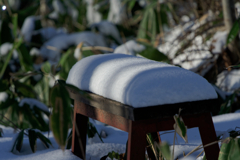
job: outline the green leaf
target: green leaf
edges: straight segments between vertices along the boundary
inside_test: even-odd
[[[102,142],[103,143],[104,143],[96,128],[92,123],[88,121],[88,128],[87,132],[88,138],[92,138],[96,135],[94,134],[97,134],[99,138]]]
[[[51,72],[51,64],[49,62],[45,62],[41,67],[42,72],[46,74],[50,74]]]
[[[62,57],[60,60],[59,65],[60,63],[61,68],[60,73],[60,77],[65,80],[66,79],[67,79],[68,74],[73,65],[77,62],[77,61],[74,56],[73,53],[72,49],[69,49]]]
[[[113,160],[115,158],[116,159],[120,159],[120,157],[119,153],[113,151],[108,153],[108,157],[112,159],[110,160]]]
[[[32,151],[34,154],[36,150],[36,146],[37,136],[35,130],[31,129],[29,129],[28,131],[29,143]]]
[[[5,91],[9,88],[8,85],[8,81],[6,80],[0,79],[0,92],[4,92]]]
[[[231,148],[233,141],[233,139],[229,137],[225,139],[222,143],[219,155],[219,158],[217,159],[222,160],[230,160],[228,159]]]
[[[178,116],[180,115],[174,115],[174,117],[173,117],[175,121],[174,128],[177,133],[183,138],[186,143],[188,142],[187,135],[187,128],[184,123],[181,117]]]
[[[37,98],[37,93],[35,92],[33,87],[31,86],[33,85],[30,85],[16,81],[15,80],[14,84],[17,92],[20,93],[25,97],[33,98]]]
[[[234,138],[236,139],[233,139],[232,145],[229,155],[229,160],[233,160],[240,159],[240,139],[238,138]]]
[[[24,44],[21,44],[17,50],[18,52],[20,63],[23,70],[23,71],[27,72],[28,71],[33,71],[33,64],[32,59],[27,48]]]
[[[52,114],[50,118],[50,126],[52,130],[54,137],[56,141],[59,145],[62,150],[66,149],[65,148],[68,134],[68,130],[71,124],[71,110],[72,112],[71,104],[71,100],[68,92],[65,87],[66,86],[59,85],[57,85],[53,87],[51,94],[50,102],[52,107],[53,107]]]
[[[13,30],[13,34],[16,39],[17,36],[18,22],[18,14],[13,14],[12,16]]]
[[[237,18],[239,19],[235,21],[228,35],[227,40],[227,45],[233,41],[235,39],[239,32],[240,24],[240,18]]]
[[[66,149],[70,149],[72,144],[72,129],[71,132],[69,134],[67,140],[68,138]]]
[[[135,0],[134,1],[130,1],[128,5],[128,11],[131,11],[133,8],[136,2]]]
[[[160,145],[160,150],[163,156],[166,160],[170,160],[171,158],[170,146],[169,145],[167,142],[162,142]]]
[[[167,56],[162,53],[157,49],[149,45],[142,43],[140,44],[146,45],[144,46],[147,48],[142,51],[137,54],[139,54],[144,57],[152,60],[158,61],[169,62],[169,60]]]
[[[11,152],[15,152],[14,151],[16,147],[16,150],[20,152],[22,147],[23,140],[24,134],[24,130],[25,129],[21,130],[21,133],[20,131],[17,137],[11,150]]]
[[[38,96],[40,100],[40,101],[47,105],[49,105],[49,89],[50,91],[49,82],[49,77],[45,76],[43,76],[43,78],[34,86],[34,90],[37,94],[38,92]]]
[[[39,138],[46,148],[49,148],[49,145],[52,145],[51,141],[42,134],[40,132],[36,132],[37,137]]]

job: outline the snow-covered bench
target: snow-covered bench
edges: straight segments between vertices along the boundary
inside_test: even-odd
[[[167,64],[153,61],[144,58],[131,56],[122,54],[105,54],[92,56],[83,59],[74,65],[70,71],[68,76],[67,83],[77,86],[81,90],[87,91],[87,96],[75,91],[70,91],[70,95],[74,100],[74,120],[80,133],[80,137],[83,147],[83,154],[81,151],[79,142],[75,136],[76,129],[73,125],[73,138],[72,149],[73,153],[82,158],[85,157],[86,138],[87,126],[87,116],[125,131],[129,132],[128,141],[128,150],[127,154],[128,160],[145,160],[145,148],[147,145],[146,134],[149,133],[156,137],[158,131],[172,130],[174,122],[173,115],[177,114],[181,108],[181,115],[185,123],[188,128],[199,127],[200,134],[204,145],[217,140],[210,112],[214,110],[216,103],[217,94],[211,85],[202,77],[190,71]],[[207,159],[214,160],[218,158],[219,148],[217,144],[204,148]],[[154,157],[149,151],[150,157]]]

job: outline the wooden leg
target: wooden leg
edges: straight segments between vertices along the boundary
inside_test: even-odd
[[[88,117],[85,116],[80,114],[74,113],[74,120],[72,134],[72,152],[77,156],[85,160],[86,152],[86,139],[87,129]]]
[[[204,118],[202,118],[202,122],[199,126],[199,129],[203,145],[205,145],[215,141],[217,141],[216,133],[214,127],[212,120],[211,114],[209,113],[204,113]],[[219,152],[219,148],[218,143],[217,143],[210,146],[204,148],[205,153],[206,157],[207,160],[217,160],[218,158]]]
[[[151,135],[154,141],[156,141],[158,143],[162,142],[161,141],[160,135],[159,132],[155,132],[151,133]],[[151,160],[156,160],[156,159],[151,147],[147,147],[147,150],[148,156],[150,159]]]
[[[127,156],[127,160],[145,160],[145,148],[147,144],[146,137],[146,133],[143,127],[145,125],[138,124],[137,122],[131,121],[130,122],[129,127],[128,144]]]

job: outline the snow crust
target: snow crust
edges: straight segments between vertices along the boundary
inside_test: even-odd
[[[114,51],[114,53],[120,53],[129,55],[133,55],[136,56],[138,52],[140,52],[145,49],[145,46],[137,43],[135,40],[130,40],[125,43],[117,47]]]
[[[46,111],[44,112],[49,112],[49,110],[47,106],[41,102],[35,99],[31,98],[24,98],[20,101],[19,105],[21,108],[24,104],[28,104],[30,107],[31,108],[35,107],[34,106],[40,109],[41,110]]]
[[[166,104],[181,103],[179,102],[193,101],[217,98],[217,95],[213,87],[202,77],[190,71],[164,63],[154,61],[139,57],[121,54],[106,54],[104,55],[96,55],[85,58],[75,64],[70,71],[66,82],[76,86],[83,90],[87,90],[107,98],[135,107],[142,107]]]

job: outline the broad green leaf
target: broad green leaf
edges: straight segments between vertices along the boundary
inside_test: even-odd
[[[12,16],[13,30],[13,34],[16,39],[17,36],[18,22],[18,14],[13,14]]]
[[[49,148],[49,145],[52,145],[51,141],[42,134],[40,132],[36,132],[37,137],[39,138],[46,148]]]
[[[45,62],[41,67],[42,72],[46,74],[50,74],[51,72],[51,64],[49,62]]]
[[[163,156],[166,160],[171,160],[171,156],[170,147],[168,143],[166,142],[162,142],[160,145],[160,150]]]
[[[60,77],[64,79],[67,79],[68,74],[73,65],[78,61],[74,58],[72,49],[69,49],[62,57],[60,60],[60,63],[59,63],[61,67],[60,73]]]
[[[71,104],[71,100],[68,92],[65,87],[66,86],[57,85],[53,87],[51,94],[50,102],[52,107],[53,107],[52,114],[50,118],[50,126],[52,130],[54,137],[62,150],[66,149],[65,148],[68,135],[68,130],[71,124],[71,110],[72,112]]]
[[[139,54],[144,57],[152,60],[158,61],[169,62],[168,57],[162,53],[157,49],[149,45],[141,43],[141,44],[145,45],[146,49],[138,53]]]
[[[184,123],[181,117],[178,116],[180,115],[174,115],[174,117],[173,117],[175,121],[174,128],[177,133],[183,138],[186,143],[188,142],[187,135],[187,128]]]
[[[14,84],[17,92],[22,94],[24,97],[37,98],[37,94],[34,90],[32,85],[29,85],[25,83],[20,83],[22,82],[15,81]]]
[[[231,148],[233,141],[234,140],[230,137],[229,137],[225,139],[222,143],[220,151],[218,160],[230,160],[228,159]]]
[[[228,35],[227,40],[227,45],[233,41],[235,39],[239,32],[240,24],[240,18],[236,20],[233,25]]]
[[[236,160],[240,159],[240,139],[238,138],[234,138],[236,139],[232,139],[231,149],[229,153],[229,160]]]
[[[11,150],[11,152],[15,152],[14,151],[16,147],[16,150],[20,152],[22,147],[23,140],[24,134],[24,130],[25,129],[21,130],[21,133],[20,131],[15,141]]]
[[[28,131],[29,143],[32,151],[34,154],[36,150],[36,146],[37,136],[35,130],[31,129],[29,129]]]

